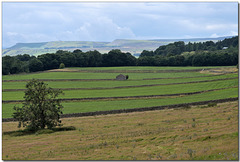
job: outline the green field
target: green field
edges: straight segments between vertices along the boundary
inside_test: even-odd
[[[22,75],[20,74],[3,76],[2,79],[5,80],[23,80],[35,78],[36,79],[115,79],[116,76],[120,74],[118,73],[110,73],[104,72],[100,73],[82,72],[42,72],[44,73],[40,73],[26,74]],[[204,76],[208,76],[208,74],[204,74],[192,72],[187,72],[189,73],[183,72],[177,72],[173,73],[133,73],[129,74],[127,73],[123,73],[126,75],[128,74],[130,77],[129,79],[135,80],[136,79],[158,78],[185,77],[193,77]]]
[[[237,79],[232,79],[230,80],[223,80],[211,82],[195,83],[188,84],[166,85],[159,86],[128,88],[114,89],[110,89],[88,90],[68,90],[64,91],[64,95],[59,98],[80,98],[101,97],[112,97],[133,96],[154,95],[172,94],[194,92],[207,90],[224,88],[237,86],[239,84],[238,83]],[[11,92],[3,92],[2,94],[2,98],[4,101],[7,100],[22,100],[24,95],[24,91],[13,91]]]
[[[26,81],[20,81],[23,80],[28,80],[33,78],[40,79],[48,79],[50,80],[45,82],[52,88],[63,88],[64,95],[60,96],[60,98],[69,99],[74,98],[78,99],[83,98],[110,97],[144,96],[159,95],[173,94],[208,91],[203,93],[183,96],[176,95],[173,97],[164,97],[152,98],[154,97],[128,99],[120,98],[100,100],[76,101],[68,102],[70,101],[63,102],[64,108],[64,113],[90,112],[117,109],[124,109],[144,107],[167,105],[182,103],[186,103],[209,100],[229,98],[238,96],[238,75],[234,67],[103,67],[101,68],[70,68],[68,72],[45,72],[26,74],[11,75],[3,76],[3,81],[2,85],[3,89],[2,96],[2,101],[17,100],[23,100],[24,92],[23,90],[17,91],[17,89],[25,89]],[[3,103],[2,108],[3,114],[3,118],[10,118],[13,111],[13,106],[18,103]],[[214,68],[214,70],[224,71],[230,69],[234,69],[229,73],[221,73],[216,74],[208,73],[202,73],[200,71],[190,71],[193,69],[202,69],[204,68],[209,69]],[[114,80],[119,73],[111,71],[122,71],[129,75],[129,79],[125,81],[118,81]],[[81,80],[80,81],[58,80],[59,79],[91,79],[87,81]],[[111,79],[109,80],[93,80],[95,79]],[[191,70],[183,73],[182,70]],[[68,89],[70,88],[83,88],[81,89]],[[171,71],[172,70],[179,70],[179,72]],[[73,69],[77,69],[77,71],[72,72]],[[8,82],[8,80],[16,80],[14,81]],[[158,71],[160,70],[165,70],[165,72]]]
[[[76,130],[64,131],[41,130],[31,134],[22,134],[22,129],[17,128],[18,122],[2,122],[2,160],[9,160],[238,160],[238,101],[223,103],[213,103],[213,107],[209,105],[201,105],[180,107],[175,109],[169,109],[150,111],[115,114],[69,118],[61,118],[63,127],[75,126]],[[46,83],[53,88],[61,88],[65,94],[58,97],[68,100],[62,101],[64,114],[143,108],[222,99],[238,97],[238,70],[234,67],[203,67],[208,70],[202,71],[202,67],[103,67],[101,68],[68,68],[61,71],[57,70],[34,73],[2,76],[2,118],[12,118],[13,106],[22,106],[22,103],[13,100],[23,100],[24,92],[27,81],[33,78],[38,79],[47,79]],[[122,81],[114,80],[119,73],[129,75],[129,79]]]
[[[206,77],[198,77],[188,78],[168,79],[162,79],[148,80],[144,80],[140,79],[138,80],[130,79],[126,81],[107,81],[109,80],[103,81],[72,81],[70,85],[68,81],[45,81],[50,87],[55,88],[109,88],[113,87],[130,86],[150,85],[155,84],[159,84],[178,83],[204,81],[220,79],[231,78],[238,77],[238,75],[236,74],[227,74],[225,75],[216,75],[218,76],[213,75]],[[2,88],[5,89],[25,89],[25,84],[26,86],[27,81],[23,81],[25,82],[3,82],[2,84]]]
[[[172,66],[166,67],[160,67],[144,66],[133,66],[131,67],[100,67],[102,68],[96,67],[87,67],[83,68],[77,67],[70,67],[69,69],[86,70],[92,71],[95,70],[125,70],[127,71],[132,70],[141,71],[152,70],[152,72],[154,72],[158,70],[186,70],[201,69],[199,70],[206,69],[214,69],[225,68],[223,69],[228,68],[232,68],[232,66],[218,67],[220,66],[205,66],[195,67],[191,66],[187,67],[170,67]]]
[[[174,104],[188,103],[202,101],[219,99],[235,97],[238,96],[238,88],[228,88],[230,89],[225,89],[216,91],[206,92],[204,93],[187,96],[169,97],[158,98],[146,99],[128,99],[116,100],[98,101],[100,100],[93,101],[71,102],[65,102],[63,103],[64,109],[64,114],[77,113],[82,112],[86,112],[103,111],[110,110],[125,109],[136,108],[145,107],[158,106]],[[13,112],[13,111],[12,107],[16,105],[21,107],[21,104],[14,104],[16,103],[10,104],[2,104],[3,110],[3,118],[10,118]]]

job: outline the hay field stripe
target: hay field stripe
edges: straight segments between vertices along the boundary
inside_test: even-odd
[[[239,74],[235,72],[231,73],[221,74],[199,75],[191,77],[167,77],[153,78],[149,78],[133,79],[129,79],[133,81],[148,80],[154,80],[171,79],[183,79],[194,78],[211,77],[221,76],[229,74]],[[73,79],[75,78],[71,79],[42,79],[34,78],[39,80],[42,81],[57,81],[61,82],[70,81],[119,81],[114,78],[108,79]],[[3,78],[2,82],[26,82],[32,80],[30,79],[19,79],[15,80]],[[118,74],[117,72],[116,75]]]
[[[114,100],[97,100],[76,102],[72,101],[68,102],[62,102],[63,107],[64,105],[64,109],[63,114],[86,112],[101,111],[111,110],[126,109],[144,107],[160,106],[165,105],[173,104],[188,103],[201,101],[212,100],[230,98],[238,97],[238,88],[231,88],[229,89],[225,89],[217,91],[213,91],[204,93],[197,94],[185,96],[170,97],[145,99],[136,99]],[[20,103],[3,103],[2,106],[2,117],[4,118],[8,118],[12,116],[13,110],[13,106],[22,106],[22,104]]]
[[[167,85],[152,87],[137,87],[133,88],[117,89],[107,89],[101,90],[103,89],[95,90],[68,90],[64,91],[64,96],[59,98],[78,98],[99,97],[115,97],[132,96],[136,96],[140,94],[149,95],[171,94],[180,93],[184,93],[200,91],[212,89],[224,88],[228,87],[237,86],[238,82],[237,78],[232,80],[223,80],[212,82],[210,82],[192,83],[190,87],[188,84],[171,85]],[[22,91],[17,91],[15,92],[2,92],[2,100],[22,100],[24,96],[24,92]]]
[[[67,79],[72,80],[95,80],[93,81],[100,80],[114,80],[119,73],[83,73],[63,72],[55,72],[47,73],[43,72],[43,73],[18,74],[12,75],[4,75],[2,78],[3,81],[8,80],[14,81],[27,80],[34,78],[36,79],[53,80],[60,80],[58,79],[65,80]],[[192,77],[205,76],[209,76],[213,74],[207,74],[195,72],[180,72],[178,73],[131,73],[131,75],[129,75],[129,79],[140,80],[144,78],[169,78],[173,76],[176,77]]]
[[[114,97],[98,97],[90,98],[92,97],[86,98],[67,98],[69,99],[63,98],[59,100],[66,102],[67,101],[84,101],[101,100],[116,100],[123,99],[121,100],[130,99],[144,99],[149,98],[147,99],[163,97],[181,96],[185,96],[197,94],[209,92],[213,91],[217,91],[227,89],[236,88],[239,86],[232,86],[234,87],[221,88],[217,89],[213,89],[201,91],[185,93],[168,94],[158,95],[148,95],[132,96]],[[25,100],[3,100],[2,103],[21,103]]]
[[[238,100],[238,97],[234,97],[232,98],[220,99],[203,101],[187,103],[174,104],[170,105],[157,106],[149,107],[145,107],[129,109],[121,109],[104,111],[100,111],[90,112],[80,113],[62,114],[61,117],[62,118],[82,117],[87,116],[103,115],[112,114],[129,113],[135,112],[150,111],[159,110],[170,109],[183,108],[189,106],[204,105],[210,103],[221,103],[234,101]],[[2,118],[2,122],[9,122],[16,121],[14,118]]]
[[[166,85],[170,85],[187,84],[199,83],[206,82],[212,82],[222,80],[227,80],[236,79],[239,77],[233,77],[229,78],[225,78],[209,80],[195,81],[187,82],[173,83],[157,84],[138,85],[132,86],[125,86],[109,87],[102,87],[86,88],[55,88],[53,89],[69,90],[94,90],[103,89],[101,90],[108,89],[117,89],[128,88],[145,87],[159,86]],[[24,91],[27,89],[4,89],[1,91],[5,92],[20,91]]]

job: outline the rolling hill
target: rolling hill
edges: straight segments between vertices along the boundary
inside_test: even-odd
[[[163,45],[178,41],[184,41],[185,43],[192,42],[199,42],[210,41],[210,40],[215,42],[216,41],[222,40],[230,37],[220,37],[218,38],[205,38],[183,39],[164,39],[142,40],[121,39],[117,39],[111,42],[105,42],[83,41],[55,41],[49,42],[27,43],[18,43],[15,45],[11,47],[2,50],[2,56],[8,55],[12,56],[21,54],[38,55],[48,53],[54,53],[58,50],[65,50],[72,51],[76,49],[81,49],[82,51],[97,50],[102,53],[106,53],[111,50],[114,49],[119,49],[124,52],[129,52],[133,54],[133,55],[137,55],[141,53],[143,50],[154,50],[160,46]]]

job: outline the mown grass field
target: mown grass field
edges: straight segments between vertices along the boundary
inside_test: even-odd
[[[137,99],[133,99],[104,100],[89,101],[75,102],[77,101],[71,102],[65,102],[63,103],[64,109],[64,114],[67,114],[83,112],[88,112],[103,111],[110,110],[125,109],[138,108],[145,107],[160,106],[172,104],[178,104],[195,102],[202,101],[218,99],[222,99],[226,97],[227,96],[228,98],[232,97],[236,97],[238,94],[238,88],[228,88],[230,89],[226,89],[219,91],[215,91],[198,94],[187,96],[167,97],[145,98]],[[12,103],[7,103],[9,104],[3,104],[3,118],[10,118],[13,113],[13,106],[21,106],[21,104]]]
[[[44,72],[42,73],[37,73],[21,75],[19,74],[8,76],[3,76],[2,79],[5,80],[16,80],[33,79],[31,78],[40,79],[115,79],[116,76],[119,75],[119,71],[118,73],[108,72],[103,72],[99,73],[93,72]],[[140,73],[131,73],[129,80],[130,79],[134,79],[153,78],[159,78],[178,77],[194,77],[207,75],[209,74],[204,74],[193,72],[187,72],[189,73],[183,72],[176,72],[171,74],[169,73],[142,73],[138,72]]]
[[[186,84],[169,85],[165,85],[146,87],[140,87],[115,89],[85,90],[66,90],[65,89],[64,94],[61,98],[81,98],[100,97],[112,97],[131,96],[152,95],[172,94],[179,93],[183,93],[201,91],[213,89],[225,88],[229,87],[233,87],[238,85],[238,83],[237,79],[232,79],[230,80],[223,80],[211,82],[196,83]],[[24,93],[24,91],[14,91],[10,92],[3,92],[3,93],[2,97],[4,101],[7,100],[19,100],[23,99]]]
[[[2,128],[3,135],[2,140],[2,159],[5,160],[238,160],[238,102],[223,103],[213,107],[203,106],[198,106],[187,108],[151,111],[122,114],[94,116],[90,117],[72,118],[66,118],[62,119],[64,126],[75,126],[76,130],[71,131],[57,132],[46,134],[34,134],[19,136],[16,135],[17,127],[17,122],[13,122],[3,123]]]
[[[33,74],[23,74],[3,76],[3,81],[2,85],[3,89],[2,96],[3,103],[2,106],[3,118],[12,118],[13,106],[22,104],[16,102],[6,103],[3,101],[16,100],[23,100],[25,85],[28,79],[49,79],[46,83],[53,88],[63,88],[64,95],[60,96],[60,98],[67,99],[73,99],[107,97],[116,97],[112,99],[97,100],[93,99],[88,101],[73,101],[63,102],[64,108],[64,114],[84,112],[90,112],[108,110],[124,109],[144,107],[158,106],[182,103],[186,103],[209,100],[228,98],[238,96],[237,92],[238,82],[238,75],[234,67],[105,67],[101,68],[69,68],[70,71],[31,73]],[[202,68],[226,71],[226,70],[230,69],[232,73],[220,73],[216,74],[208,73],[202,73]],[[116,81],[115,77],[120,74],[112,71],[124,72],[129,75],[129,79],[125,81]],[[193,93],[198,92],[201,94],[183,95],[177,95],[169,97],[150,97],[153,95],[164,95],[184,93]],[[129,97],[139,96],[145,96],[145,98],[116,98],[117,97]],[[72,72],[71,69],[76,69],[79,71]],[[73,79],[90,79],[88,80],[75,80]],[[191,70],[199,69],[199,71],[191,71]],[[181,70],[190,70],[190,71],[184,72]],[[100,80],[102,79],[111,79],[109,80]],[[164,69],[164,73],[160,71]]]
[[[214,76],[198,77],[188,78],[160,79],[151,80],[135,79],[130,79],[127,81],[121,82],[123,81],[111,81],[113,80],[107,81],[108,80],[102,81],[80,81],[82,82],[76,81],[72,81],[70,85],[68,81],[45,81],[50,87],[55,88],[107,88],[123,86],[133,86],[144,85],[159,84],[176,83],[180,83],[198,81],[204,81],[217,79],[221,79],[238,77],[238,74],[227,74],[225,75],[218,75]],[[25,89],[25,84],[26,86],[27,81],[22,81],[24,82],[3,82],[2,87],[4,90],[7,89]]]
[[[231,102],[218,104],[212,107],[209,105],[186,107],[175,109],[149,111],[110,115],[104,115],[88,117],[74,118],[62,118],[64,126],[74,126],[77,130],[57,132],[46,131],[46,134],[40,134],[18,135],[17,122],[3,122],[2,127],[3,136],[2,145],[3,150],[2,155],[2,160],[238,160],[238,102]],[[56,70],[37,73],[12,75],[3,76],[2,89],[2,118],[12,118],[13,110],[14,105],[21,106],[21,102],[10,100],[23,100],[25,85],[29,79],[48,79],[45,81],[50,87],[63,89],[64,95],[59,97],[63,99],[75,99],[61,102],[64,107],[63,113],[66,114],[139,108],[188,103],[238,97],[238,70],[234,67],[105,67],[101,68],[69,68],[62,71]],[[129,79],[124,81],[116,81],[115,77],[121,73],[129,76]],[[7,104],[6,101],[12,101]]]

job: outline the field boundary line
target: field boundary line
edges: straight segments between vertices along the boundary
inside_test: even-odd
[[[233,77],[229,78],[225,78],[219,79],[208,80],[196,81],[186,82],[174,83],[170,83],[154,84],[139,85],[133,86],[126,86],[110,87],[103,87],[87,88],[53,88],[53,89],[70,90],[96,90],[113,89],[118,89],[129,88],[146,87],[159,86],[166,85],[170,85],[187,84],[199,83],[206,82],[212,82],[216,81],[225,80],[237,79],[239,77]],[[3,89],[2,92],[7,92],[20,91],[24,91],[27,89]]]
[[[197,102],[187,103],[177,104],[160,106],[148,107],[139,108],[127,109],[122,109],[105,111],[101,111],[91,112],[81,113],[63,114],[62,113],[61,118],[67,118],[78,117],[91,116],[102,115],[115,114],[126,113],[137,112],[150,111],[157,110],[170,109],[174,109],[184,107],[182,108],[189,106],[204,105],[206,104],[215,102],[216,103],[221,103],[233,101],[237,101],[238,99],[238,97],[233,97],[235,98],[230,98],[213,100],[201,101]],[[3,117],[2,122],[8,122],[17,121],[13,118],[4,118]]]
[[[74,72],[91,73],[169,73],[173,72],[171,73],[178,72],[195,72],[202,71],[202,69],[189,69],[187,70],[79,70],[67,71],[70,72]],[[50,72],[66,72],[64,71],[47,71]],[[207,69],[204,70],[210,70],[211,68]],[[214,69],[217,70],[217,69],[218,68]]]
[[[63,69],[63,70],[58,69],[54,69],[46,71],[47,72],[72,72],[92,73],[167,73],[184,72],[199,72],[203,70],[212,70],[214,72],[228,74],[226,73],[231,73],[233,72],[219,71],[214,71],[222,68],[207,68],[199,67],[196,69],[185,69],[176,70],[178,69],[162,70],[95,70],[79,69],[67,69],[67,71]]]
[[[117,79],[38,79],[36,80],[43,81],[114,81]],[[26,82],[32,80],[30,79],[25,79],[21,80],[2,80],[2,82]]]
[[[239,86],[232,86],[234,87],[221,88],[217,89],[213,89],[201,91],[193,92],[180,93],[174,94],[170,94],[154,95],[149,95],[133,96],[127,96],[111,97],[97,97],[91,98],[93,97],[83,98],[66,98],[58,99],[64,102],[73,101],[90,101],[101,100],[105,100],[122,99],[140,99],[149,98],[166,97],[176,96],[187,95],[191,95],[203,93],[214,91],[222,90],[227,89],[233,88],[237,88]],[[3,100],[2,103],[21,103],[25,100]]]
[[[216,74],[212,75],[201,76],[189,77],[174,77],[168,78],[170,77],[162,78],[144,78],[141,80],[153,80],[168,79],[180,79],[195,78],[210,77],[220,76],[223,75],[227,75],[225,74]]]

